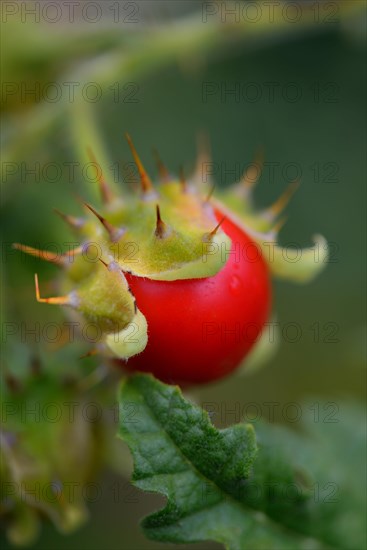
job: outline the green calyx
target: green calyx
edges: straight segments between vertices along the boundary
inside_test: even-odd
[[[99,182],[103,205],[97,207],[84,203],[86,217],[76,218],[57,212],[78,234],[79,246],[58,258],[52,257],[48,251],[40,251],[24,245],[14,245],[18,249],[57,264],[63,268],[64,275],[60,280],[61,297],[41,298],[36,275],[36,297],[39,302],[68,306],[77,311],[81,326],[92,323],[100,337],[96,348],[114,356],[125,359],[143,351],[148,341],[148,326],[144,315],[138,310],[135,299],[130,290],[125,274],[161,281],[212,277],[224,266],[226,259],[223,249],[230,250],[231,242],[228,236],[222,231],[213,207],[197,186],[185,181],[183,177],[179,180],[172,178],[160,162],[160,183],[155,187],[144,169],[129,136],[129,142],[140,177],[140,189],[139,193],[125,192],[123,198],[113,194],[100,173]],[[91,160],[95,161],[92,153]]]
[[[99,214],[104,221],[96,225],[94,214],[81,230],[81,234],[87,242],[96,243],[102,259],[107,262],[113,259],[120,267],[123,272],[127,272],[139,277],[146,277],[153,280],[171,281],[181,279],[208,277],[215,275],[224,265],[222,247],[230,248],[230,239],[219,229],[213,232],[218,223],[212,207],[203,199],[196,189],[183,187],[178,181],[172,180],[159,186],[156,192],[145,193],[141,196],[127,196],[125,202],[118,201],[109,203]]]
[[[214,206],[231,220],[256,242],[263,257],[266,261],[272,274],[276,277],[298,283],[304,283],[313,280],[325,267],[328,260],[329,253],[327,241],[322,235],[315,235],[313,239],[314,245],[308,248],[299,248],[296,243],[290,243],[290,246],[283,247],[278,244],[278,234],[286,220],[280,217],[284,209],[298,186],[298,182],[292,182],[289,186],[273,205],[261,211],[257,211],[253,208],[252,191],[261,171],[262,165],[260,161],[253,164],[244,175],[241,181],[233,185],[226,190],[218,194],[218,198],[211,200]]]
[[[213,277],[225,265],[232,241],[221,229],[221,218],[229,219],[257,243],[272,273],[276,276],[298,282],[310,281],[324,268],[328,255],[327,243],[323,237],[317,236],[313,247],[303,250],[282,248],[277,242],[278,232],[283,223],[278,218],[295,189],[295,183],[268,209],[256,213],[252,206],[251,192],[261,166],[254,164],[239,183],[213,197],[209,186],[203,184],[201,175],[204,159],[201,153],[196,174],[189,180],[172,178],[158,158],[160,183],[154,186],[144,168],[129,136],[127,138],[140,176],[140,189],[137,193],[127,192],[121,197],[109,188],[92,152],[89,157],[95,164],[103,205],[97,208],[84,202],[86,217],[76,218],[57,212],[78,233],[80,245],[58,258],[50,258],[50,253],[22,245],[15,245],[17,249],[56,263],[65,269],[60,286],[64,296],[55,298],[41,298],[36,277],[36,295],[39,302],[70,306],[80,314],[81,324],[94,323],[99,333],[98,349],[118,357],[125,359],[143,351],[147,344],[149,328],[145,316],[139,311],[125,275],[160,281]]]

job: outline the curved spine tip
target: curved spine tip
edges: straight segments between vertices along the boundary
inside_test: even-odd
[[[49,298],[41,298],[39,288],[38,274],[35,274],[35,288],[36,298],[37,302],[42,303],[46,303],[56,305],[72,305],[71,301],[70,296],[53,297]]]

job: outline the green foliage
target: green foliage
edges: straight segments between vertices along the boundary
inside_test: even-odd
[[[342,475],[335,476],[328,463],[321,455],[336,459],[335,446],[340,447],[340,432],[344,430],[345,446],[355,434],[338,425],[331,425],[333,429],[315,438],[304,438],[290,431],[260,424],[257,444],[253,427],[248,424],[238,424],[223,430],[217,430],[211,423],[207,413],[183,398],[179,388],[162,384],[149,375],[135,375],[122,386],[120,398],[120,435],[129,445],[135,462],[134,483],[142,490],[161,493],[167,497],[166,507],[143,520],[143,528],[148,537],[159,541],[186,542],[214,540],[233,550],[281,548],[286,549],[351,548],[362,547],[363,523],[358,520],[358,503],[349,495],[344,508],[341,492],[350,493],[350,485]],[[319,474],[318,483],[312,478],[311,468]],[[354,522],[347,521],[353,504]],[[313,423],[318,427],[322,426],[325,432],[325,424]],[[334,436],[332,441],[327,434]]]
[[[107,452],[108,441],[113,433],[105,415],[99,414],[104,403],[106,391],[99,390],[97,397],[92,389],[96,382],[92,372],[88,381],[74,365],[73,374],[56,361],[48,360],[46,371],[38,357],[28,358],[24,348],[13,352],[16,365],[12,370],[3,368],[1,379],[1,432],[0,473],[1,479],[0,502],[0,516],[10,542],[16,545],[27,545],[33,542],[38,533],[41,518],[48,518],[62,534],[70,533],[85,523],[89,516],[85,500],[84,486],[96,477]]]

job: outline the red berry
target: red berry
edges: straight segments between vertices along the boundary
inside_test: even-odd
[[[238,367],[252,347],[269,315],[271,302],[271,292],[269,271],[260,250],[246,234],[231,221],[226,218],[221,227],[232,240],[232,252],[223,268],[215,276],[199,279],[192,279],[169,281],[156,281],[127,274],[128,282],[137,302],[138,307],[146,317],[148,324],[148,344],[143,352],[130,358],[125,364],[129,370],[149,372],[164,381],[172,383],[203,383],[222,378]]]
[[[99,182],[103,205],[100,209],[85,203],[89,218],[81,219],[62,214],[62,218],[80,234],[80,246],[55,258],[50,252],[19,244],[13,246],[27,253],[55,263],[64,269],[64,276],[60,278],[61,296],[41,298],[37,275],[35,275],[36,296],[37,302],[67,306],[75,309],[83,329],[91,322],[98,328],[100,337],[93,351],[107,355],[112,360],[132,371],[150,372],[164,381],[176,383],[203,383],[222,378],[238,367],[256,342],[269,315],[271,298],[270,274],[302,283],[311,280],[324,268],[328,255],[327,242],[321,235],[314,236],[314,246],[296,251],[297,261],[290,261],[287,248],[280,247],[277,240],[282,221],[279,217],[298,185],[292,183],[272,206],[260,211],[254,210],[251,194],[256,178],[249,168],[239,182],[220,191],[217,199],[204,183],[200,169],[188,180],[172,178],[159,161],[160,182],[155,186],[146,172],[131,140],[127,137],[140,177],[140,190],[138,194],[127,194],[122,201],[108,186],[100,173]],[[99,257],[93,261],[96,249]]]

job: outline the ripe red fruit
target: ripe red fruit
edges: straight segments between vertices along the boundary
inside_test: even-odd
[[[271,292],[269,271],[259,249],[247,235],[230,220],[225,219],[220,228],[232,239],[232,252],[223,268],[215,276],[199,279],[192,279],[169,281],[156,281],[131,275],[127,275],[129,285],[136,299],[138,307],[146,317],[148,324],[148,343],[143,352],[130,358],[125,364],[129,370],[150,372],[160,379],[170,383],[203,383],[222,378],[238,367],[251,349],[270,313]]]
[[[99,329],[99,338],[93,353],[100,353],[131,371],[151,372],[163,381],[183,384],[208,382],[224,377],[238,367],[256,342],[269,315],[271,298],[270,275],[299,282],[311,281],[324,267],[328,256],[327,242],[321,235],[314,236],[314,246],[297,251],[297,262],[289,261],[288,251],[277,244],[277,237],[282,221],[279,216],[297,187],[296,183],[291,184],[272,206],[260,211],[253,209],[252,190],[259,174],[249,167],[239,182],[219,192],[216,199],[201,179],[201,168],[189,180],[172,178],[159,160],[160,182],[155,186],[146,172],[129,136],[127,137],[140,177],[141,188],[138,194],[126,194],[123,200],[109,187],[101,173],[98,178],[103,206],[99,209],[85,203],[89,218],[78,218],[60,213],[61,217],[80,235],[80,245],[56,258],[49,251],[15,243],[15,248],[54,263],[64,270],[59,283],[62,295],[46,298],[41,296],[37,275],[35,275],[36,298],[38,302],[66,306],[73,309],[83,328],[92,323]],[[98,258],[93,257],[97,249]]]

